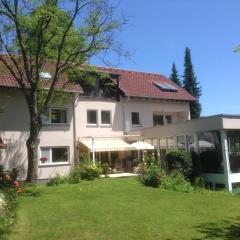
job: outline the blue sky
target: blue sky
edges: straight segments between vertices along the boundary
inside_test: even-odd
[[[240,53],[234,53],[233,50],[240,42],[240,0],[151,0],[147,1],[141,0],[120,0],[119,11],[124,10],[129,17],[129,23],[119,35],[120,41],[124,43],[125,48],[134,52],[130,59],[122,59],[118,67],[126,69],[160,73],[169,76],[172,64],[174,60],[180,75],[183,73],[183,63],[185,47],[189,47],[192,51],[192,59],[197,78],[201,85],[203,93],[200,99],[203,109],[202,114],[203,116],[221,113],[236,114],[240,114]],[[93,63],[103,65],[95,60]],[[118,1],[112,0],[113,4]],[[117,62],[112,59],[114,64]]]

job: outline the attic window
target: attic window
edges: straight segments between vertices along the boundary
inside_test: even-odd
[[[178,88],[168,83],[153,82],[154,85],[164,91],[173,92],[177,92],[178,90]]]
[[[46,79],[51,79],[52,77],[52,75],[48,72],[40,72],[40,77]]]

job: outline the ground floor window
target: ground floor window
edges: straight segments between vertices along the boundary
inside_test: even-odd
[[[55,164],[68,163],[69,161],[69,148],[67,147],[42,147],[40,150],[40,165],[49,164]]]

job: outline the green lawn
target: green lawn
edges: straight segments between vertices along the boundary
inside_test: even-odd
[[[102,179],[89,182],[83,181],[79,184],[75,185],[63,185],[56,187],[39,187],[37,192],[32,196],[23,196],[20,200],[17,223],[9,240],[77,240],[83,239],[92,240],[123,240],[127,239],[140,240],[163,239],[167,240],[180,239],[240,239],[240,198],[226,193],[183,193],[152,188],[143,186],[134,178],[128,178],[124,179]]]

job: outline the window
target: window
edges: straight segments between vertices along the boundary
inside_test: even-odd
[[[68,163],[69,161],[69,148],[67,147],[42,147],[40,151],[40,165],[49,164],[55,164]]]
[[[96,126],[97,122],[97,110],[87,110],[87,123],[90,124],[95,124]]]
[[[111,112],[109,111],[101,111],[101,124],[103,124],[110,125],[111,123]]]
[[[164,124],[164,120],[163,115],[153,114],[153,126],[159,126]]]
[[[139,112],[133,112],[131,113],[132,125],[140,125],[140,117]]]
[[[171,124],[172,122],[172,116],[168,115],[165,116],[166,124]]]
[[[68,113],[67,109],[53,108],[49,108],[47,113],[42,116],[42,123],[45,124],[67,124],[68,122]]]

